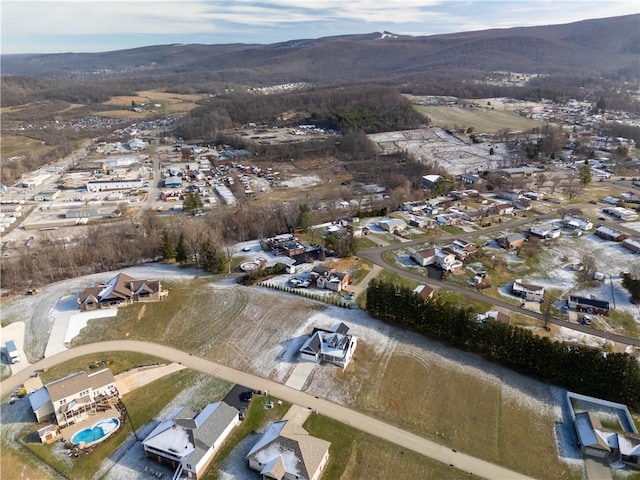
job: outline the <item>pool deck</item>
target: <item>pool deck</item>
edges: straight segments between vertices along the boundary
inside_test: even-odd
[[[62,437],[65,441],[70,441],[74,434],[79,431],[86,428],[90,428],[97,423],[103,420],[111,418],[117,418],[121,421],[119,413],[117,410],[112,408],[112,409],[96,413],[96,414],[88,416],[85,420],[60,430]]]

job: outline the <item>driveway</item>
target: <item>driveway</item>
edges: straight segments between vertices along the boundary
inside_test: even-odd
[[[4,396],[31,376],[35,371],[61,363],[83,355],[115,351],[128,351],[149,354],[182,364],[186,367],[230,382],[246,385],[253,389],[269,391],[272,396],[311,410],[412,451],[449,465],[462,471],[481,478],[518,480],[531,478],[519,473],[446,447],[356,411],[261,377],[233,369],[223,365],[206,360],[167,346],[152,343],[136,341],[109,341],[80,346],[60,353],[32,365],[28,368],[0,383],[0,396]]]

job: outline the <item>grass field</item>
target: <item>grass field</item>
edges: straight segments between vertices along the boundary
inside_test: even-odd
[[[353,376],[366,376],[379,379],[375,385],[368,385],[364,391],[351,391],[356,400],[357,408],[402,428],[464,452],[527,474],[539,478],[580,478],[580,472],[570,470],[557,456],[554,432],[554,416],[522,402],[518,390],[529,386],[513,384],[499,377],[501,369],[497,369],[498,378],[471,371],[466,371],[438,362],[414,349],[398,346],[388,358],[381,358],[366,346],[359,345],[358,359]]]
[[[496,110],[490,108],[462,108],[458,106],[430,106],[414,105],[414,108],[420,113],[430,118],[432,125],[438,126],[444,128],[453,128],[457,127],[466,129],[472,126],[476,133],[495,133],[501,130],[529,130],[541,126],[541,123],[527,118],[521,117],[513,112]]]
[[[223,362],[231,367],[274,378],[280,378],[287,373],[277,369],[284,368],[278,360],[283,351],[283,347],[311,314],[324,307],[314,302],[291,296],[285,301],[275,292],[257,287],[246,288],[235,285],[212,285],[201,279],[186,282],[169,284],[169,297],[161,303],[136,304],[119,309],[118,316],[108,321],[90,321],[89,328],[84,329],[74,343],[80,344],[103,340],[112,340],[125,338],[160,342],[211,360]],[[261,352],[262,361],[246,352]],[[287,365],[286,370],[294,366]]]
[[[160,113],[164,115],[180,113],[189,111],[197,106],[196,101],[201,99],[202,95],[188,94],[179,94],[150,90],[148,91],[142,91],[133,96],[116,96],[103,103],[106,105],[121,106],[123,110],[113,110],[96,113],[97,115],[114,118],[145,118]],[[145,104],[143,112],[136,112],[131,109],[132,103],[141,104]],[[147,107],[158,103],[161,107]]]
[[[468,475],[449,466],[412,452],[373,436],[364,433],[353,428],[319,415],[313,414],[305,421],[304,428],[312,435],[331,442],[329,463],[322,476],[322,480],[333,480],[366,479],[374,480],[417,478],[425,480],[466,479]]]
[[[91,355],[83,356],[47,369],[47,371],[39,374],[44,384],[62,378],[72,373],[85,370],[89,373],[96,371],[102,368],[109,368],[114,375],[133,368],[144,365],[161,364],[167,363],[162,359],[144,354],[128,352],[111,352],[107,354]],[[89,367],[89,365],[102,360],[106,361],[105,366]]]
[[[9,158],[29,155],[36,156],[46,153],[52,149],[53,147],[45,145],[42,141],[23,136],[7,135],[2,135],[2,145],[1,150],[2,156],[2,160],[6,162]]]

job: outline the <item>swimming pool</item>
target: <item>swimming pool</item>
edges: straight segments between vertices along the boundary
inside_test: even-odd
[[[100,442],[106,438],[118,428],[120,421],[116,418],[108,418],[97,423],[90,428],[86,428],[77,432],[72,436],[71,441],[72,443],[77,444],[84,443],[85,445],[89,445]]]

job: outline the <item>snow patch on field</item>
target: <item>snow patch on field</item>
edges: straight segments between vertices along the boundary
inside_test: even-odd
[[[289,179],[280,183],[280,185],[284,187],[295,188],[306,188],[321,184],[321,179],[315,175],[311,175],[309,176],[296,176]]]

